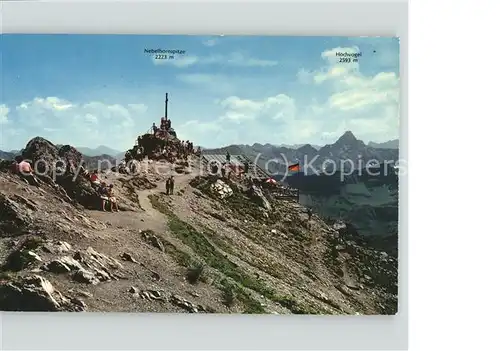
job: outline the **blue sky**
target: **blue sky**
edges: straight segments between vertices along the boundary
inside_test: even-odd
[[[104,145],[120,150],[129,149],[133,144],[136,136],[144,132],[164,114],[164,93],[169,92],[169,117],[180,138],[194,141],[197,146],[214,147],[235,143],[314,144],[332,144],[345,130],[350,130],[361,140],[381,142],[399,137],[399,42],[396,38],[201,36],[85,35],[3,35],[0,40],[2,80],[0,95],[0,150],[22,149],[30,138],[41,135],[55,143],[92,147]],[[154,54],[146,54],[143,49],[185,50],[185,55],[175,54],[173,59],[155,59]],[[358,62],[340,62],[337,53],[361,53]]]

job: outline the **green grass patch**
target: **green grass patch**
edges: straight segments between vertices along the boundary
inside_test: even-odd
[[[274,291],[262,282],[252,277],[246,273],[222,254],[207,240],[203,234],[198,232],[193,226],[181,220],[171,211],[161,203],[158,195],[150,195],[149,197],[154,208],[168,216],[168,224],[170,231],[180,239],[184,244],[188,246],[210,266],[245,287],[255,291],[268,298],[272,299],[274,296]]]
[[[250,217],[260,221],[264,221],[263,216],[262,208],[242,193],[238,192],[234,192],[233,195],[227,198],[226,201],[228,205],[243,217],[250,216]]]
[[[156,233],[152,230],[148,229],[141,232],[150,235],[154,235],[160,240],[163,245],[166,254],[172,257],[180,266],[188,267],[192,266],[194,262],[190,255],[176,247],[176,246],[167,240],[160,234]]]
[[[315,314],[320,314],[319,312],[307,306],[302,305],[300,304],[295,300],[290,297],[282,296],[278,297],[277,296],[276,302],[277,302],[282,306],[286,308],[292,312],[294,314],[308,314],[306,315]]]
[[[277,295],[275,291],[260,280],[250,275],[231,261],[223,254],[218,251],[216,246],[228,253],[233,253],[232,248],[215,234],[213,230],[203,227],[203,231],[206,233],[207,237],[190,224],[183,221],[174,214],[166,205],[162,203],[160,195],[150,195],[149,198],[153,207],[167,216],[170,231],[186,245],[188,246],[209,266],[223,274],[226,278],[221,280],[217,285],[221,290],[224,303],[228,306],[232,306],[236,300],[241,302],[244,307],[244,313],[249,314],[259,314],[266,313],[266,311],[259,301],[252,297],[246,289],[252,290],[290,310],[293,314],[318,314],[319,312],[312,308],[299,303],[291,298]],[[210,241],[206,238],[209,237]]]
[[[204,265],[200,263],[197,263],[192,266],[188,268],[188,271],[186,277],[189,283],[194,284],[198,283],[198,281],[202,280],[202,279],[204,272]]]
[[[236,253],[230,245],[223,239],[218,236],[215,231],[201,224],[198,225],[203,228],[204,235],[205,233],[215,245],[225,252],[232,255],[236,255]]]
[[[250,260],[239,252],[235,251],[227,242],[226,240],[222,239],[211,229],[201,224],[198,225],[204,228],[203,229],[204,233],[209,236],[210,240],[218,247],[227,253],[238,257],[250,265],[255,267],[276,278],[281,279],[285,277],[281,272],[285,270],[285,268],[273,262],[269,262],[267,266]]]
[[[223,279],[220,283],[220,287],[223,295],[223,300],[226,306],[230,307],[235,304],[236,300],[240,301],[244,307],[243,314],[263,314],[267,312],[260,303],[260,302],[256,300],[246,291],[239,285],[234,283],[229,282],[227,279]]]

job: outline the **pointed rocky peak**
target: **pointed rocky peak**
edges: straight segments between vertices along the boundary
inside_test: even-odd
[[[353,145],[364,144],[362,141],[357,139],[351,131],[346,131],[335,143],[335,145]]]

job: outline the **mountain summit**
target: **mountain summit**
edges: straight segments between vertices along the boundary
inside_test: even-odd
[[[364,142],[362,140],[358,140],[351,131],[346,131],[334,144],[339,146],[346,145],[353,145],[351,146],[358,145],[358,144],[364,146]]]

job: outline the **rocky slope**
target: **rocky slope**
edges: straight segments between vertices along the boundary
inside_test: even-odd
[[[0,150],[0,159],[5,159],[9,160],[14,159],[15,155],[15,154],[11,152],[7,152],[3,151]]]
[[[300,203],[313,209],[324,218],[343,218],[353,224],[363,236],[384,236],[397,234],[399,198],[398,193],[399,180],[396,172],[392,167],[387,167],[387,172],[383,171],[383,166],[378,175],[373,169],[368,172],[367,170],[357,171],[350,175],[342,178],[340,174],[312,176],[306,176],[294,174],[286,178],[286,182],[291,186],[300,190]]]
[[[192,155],[187,160],[173,164],[168,173],[156,172],[150,160],[142,161],[137,174],[106,172],[100,176],[114,185],[121,211],[116,213],[98,211],[98,198],[83,175],[59,176],[53,181],[42,177],[40,187],[31,186],[4,167],[0,173],[0,309],[23,311],[92,311],[220,313],[329,314],[394,314],[397,310],[397,259],[385,252],[368,248],[351,225],[340,221],[325,222],[315,215],[309,223],[304,208],[297,203],[275,200],[261,188],[234,181],[200,176],[200,161]],[[70,146],[58,148],[46,140],[34,138],[23,151],[33,160],[44,159],[50,165],[58,157],[75,162],[81,161],[81,154]],[[164,181],[172,173],[175,178],[175,195],[165,195]]]

